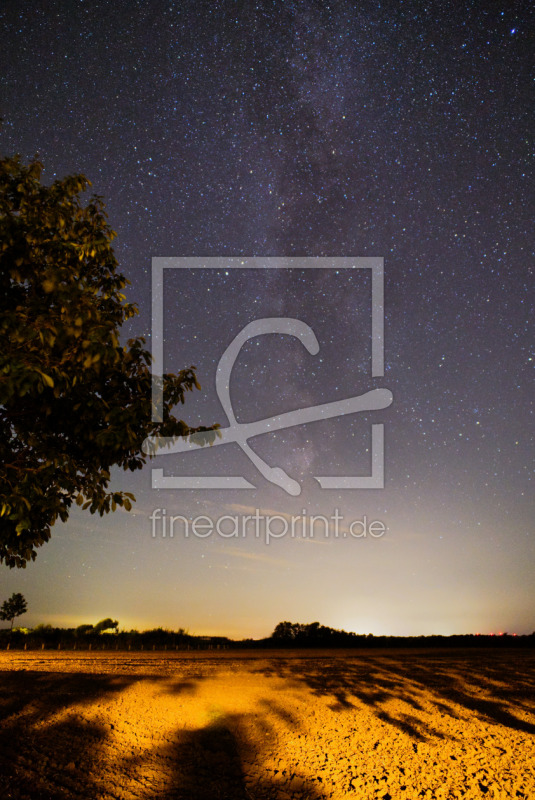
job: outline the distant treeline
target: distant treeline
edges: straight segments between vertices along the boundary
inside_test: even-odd
[[[175,630],[157,628],[140,632],[136,630],[119,630],[117,621],[106,619],[94,625],[88,624],[73,628],[59,628],[48,625],[39,625],[32,629],[20,628],[0,630],[0,647],[14,649],[145,650],[170,650],[295,648],[349,648],[370,649],[374,648],[447,647],[512,647],[535,646],[535,633],[520,636],[503,633],[494,635],[472,634],[446,636],[435,635],[403,637],[399,636],[376,636],[372,634],[359,634],[324,626],[317,622],[303,624],[284,621],[277,625],[271,636],[258,640],[251,639],[233,640],[226,637],[192,635],[182,628]]]
[[[0,630],[0,647],[15,649],[59,649],[100,650],[116,649],[120,650],[185,649],[201,649],[232,644],[230,640],[224,637],[204,637],[191,635],[184,629],[172,630],[157,628],[144,631],[100,629],[98,625],[82,625],[77,628],[60,628],[49,625],[39,625],[32,629],[22,628],[15,628],[10,636],[10,630]]]
[[[438,635],[406,636],[376,636],[372,634],[361,634],[339,630],[324,626],[317,622],[303,624],[285,621],[278,624],[270,637],[253,643],[256,646],[301,648],[319,647],[323,648],[336,647],[353,648],[417,647],[438,646],[505,646],[528,645],[535,646],[535,633],[520,636],[501,633],[496,635],[486,634],[470,634],[446,636]]]

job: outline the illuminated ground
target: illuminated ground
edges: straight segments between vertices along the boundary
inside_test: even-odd
[[[148,800],[274,800],[367,798],[535,798],[535,652],[498,650],[467,652],[319,652],[109,653],[0,652],[0,799],[7,798],[132,798]]]

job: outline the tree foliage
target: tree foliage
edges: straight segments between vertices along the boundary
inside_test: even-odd
[[[110,630],[115,630],[117,633],[119,622],[110,618],[105,618],[97,623],[94,627],[94,632],[99,633]]]
[[[94,625],[90,624],[83,624],[78,626],[75,630],[75,636],[83,638],[92,634],[99,634],[105,631],[113,630],[117,633],[119,625],[119,622],[110,618],[105,618]]]
[[[75,635],[78,637],[83,637],[93,632],[94,631],[93,624],[82,624],[78,626],[75,630]]]
[[[322,625],[318,622],[306,623],[293,623],[288,621],[284,621],[277,624],[272,634],[271,638],[277,642],[285,645],[314,646],[319,645],[324,646],[328,646],[332,645],[336,646],[353,644],[358,637],[354,632],[347,632],[343,630],[338,630]]]
[[[13,622],[15,618],[24,614],[27,610],[27,603],[24,597],[21,593],[13,593],[11,597],[3,603],[0,609],[0,619],[11,622],[11,630],[13,627]]]
[[[49,540],[56,519],[67,520],[73,502],[101,515],[122,506],[130,511],[133,496],[126,492],[108,490],[112,465],[133,471],[141,468],[147,460],[141,446],[147,435],[171,436],[213,431],[217,426],[192,429],[170,411],[184,400],[186,392],[199,387],[193,367],[159,378],[163,399],[163,423],[152,422],[150,354],[142,337],[131,339],[124,346],[119,340],[120,327],[138,311],[121,293],[128,282],[120,272],[111,244],[115,235],[109,226],[101,198],[95,196],[84,206],[79,197],[89,184],[84,175],[71,176],[47,186],[41,184],[42,165],[36,160],[25,166],[18,157],[0,160],[0,438],[0,562],[21,568],[36,557],[36,548]]]

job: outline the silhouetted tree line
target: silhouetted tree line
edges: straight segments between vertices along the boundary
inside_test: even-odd
[[[271,636],[262,640],[248,640],[239,644],[252,647],[303,648],[337,648],[335,647],[368,649],[375,648],[467,647],[510,647],[535,646],[535,632],[529,635],[512,635],[505,633],[495,635],[475,634],[444,636],[440,635],[412,636],[408,637],[398,636],[376,636],[372,633],[362,634],[335,629],[322,625],[318,622],[306,623],[297,623],[285,621],[277,624]]]
[[[278,624],[273,631],[271,639],[282,644],[300,646],[353,646],[356,641],[369,636],[360,636],[356,633],[339,630],[324,626],[317,622],[305,624],[285,621]]]
[[[107,618],[94,625],[85,623],[75,628],[62,628],[41,624],[32,629],[21,628],[0,630],[0,647],[6,648],[9,644],[11,649],[33,649],[108,650],[173,650],[224,648],[232,642],[224,637],[206,637],[190,635],[185,629],[180,628],[175,631],[166,629],[160,627],[144,631],[132,630],[118,630],[118,621]]]
[[[135,651],[160,650],[178,650],[292,648],[357,648],[361,649],[386,648],[417,648],[440,647],[456,648],[477,647],[516,647],[535,646],[535,632],[529,635],[511,635],[507,633],[492,635],[471,634],[447,636],[435,635],[403,637],[399,636],[376,636],[372,634],[359,634],[324,626],[317,622],[307,623],[279,622],[270,637],[258,639],[232,640],[226,637],[210,636],[194,636],[181,627],[175,631],[159,627],[141,632],[134,629],[128,631],[120,630],[118,621],[107,618],[95,624],[83,624],[75,628],[57,628],[50,625],[39,625],[32,629],[18,628],[0,630],[0,648],[26,649],[131,650]]]

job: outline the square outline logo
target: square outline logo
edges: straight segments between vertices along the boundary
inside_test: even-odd
[[[153,376],[152,389],[153,421],[158,422],[162,420],[163,398],[160,387],[154,377],[164,373],[163,356],[164,342],[163,331],[164,309],[164,273],[166,269],[302,269],[334,269],[339,271],[349,269],[370,269],[372,288],[371,313],[371,377],[384,377],[384,259],[379,257],[152,257],[152,302],[151,311],[152,339],[152,357],[151,372]],[[370,476],[314,476],[322,489],[373,489],[384,488],[384,423],[372,423],[371,432],[372,468]],[[240,476],[165,476],[163,469],[152,468],[152,489],[254,489],[258,488]],[[293,491],[286,489],[290,494],[297,494],[301,490]],[[387,403],[370,408],[385,408]],[[300,424],[300,420],[296,418],[292,425]],[[350,411],[341,411],[337,416]],[[280,481],[272,481],[281,485]]]

